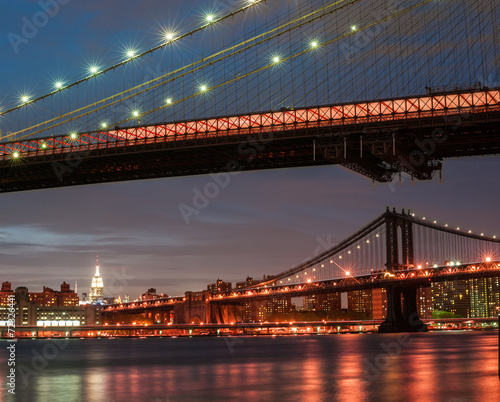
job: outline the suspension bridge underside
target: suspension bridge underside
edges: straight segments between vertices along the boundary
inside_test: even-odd
[[[442,159],[496,154],[500,152],[500,91],[483,89],[479,91],[385,100],[293,110],[224,117],[196,121],[115,129],[111,131],[80,134],[77,139],[66,136],[53,137],[0,144],[0,193],[87,184],[240,171],[340,164],[375,181],[390,182],[397,172],[404,172],[419,180],[430,180],[442,167]]]

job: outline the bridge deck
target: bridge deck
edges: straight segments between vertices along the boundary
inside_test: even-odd
[[[495,89],[484,89],[477,91],[458,92],[449,94],[418,96],[325,106],[275,112],[259,113],[190,121],[116,129],[108,131],[101,131],[79,134],[76,139],[69,135],[61,135],[45,138],[38,138],[4,143],[0,143],[0,160],[89,151],[160,142],[185,141],[210,138],[223,136],[227,137],[240,135],[305,129],[323,127],[357,125],[365,123],[375,123],[455,115],[456,114],[500,111],[500,91]]]

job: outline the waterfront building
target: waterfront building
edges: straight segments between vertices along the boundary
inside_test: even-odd
[[[30,294],[26,287],[18,287],[15,291],[15,303],[16,317],[15,321],[16,327],[27,326],[69,326],[92,325],[100,323],[100,307],[92,305],[81,306],[75,305],[60,305],[48,304],[44,305],[31,301]],[[6,307],[0,308],[0,325],[6,325],[6,319],[3,312]]]

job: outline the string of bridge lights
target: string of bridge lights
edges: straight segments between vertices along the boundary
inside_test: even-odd
[[[374,240],[380,239],[384,232],[380,232],[373,234],[367,239],[361,242],[354,245],[350,248],[346,249],[344,253],[337,256],[334,259],[333,255],[329,260],[330,265],[337,264],[338,268],[343,271],[346,277],[352,276],[349,270],[343,268],[338,264],[336,260],[341,260],[347,258],[357,252],[362,250],[362,248],[368,246]],[[299,274],[295,274],[295,279],[299,279],[301,275],[305,277],[309,274],[307,270]],[[323,268],[325,268],[324,262],[319,268],[317,263],[316,267],[312,268],[311,273]],[[288,276],[287,281],[291,281],[294,276],[293,275],[289,277]],[[313,279],[308,278],[306,282],[311,283]],[[282,285],[284,279],[279,281]]]
[[[94,63],[89,64],[87,68],[89,75],[79,80],[67,85],[61,80],[56,80],[53,84],[55,90],[31,100],[29,93],[22,93],[19,98],[21,102],[20,104],[0,112],[0,116],[4,115],[11,112],[35,103],[58,92],[68,89],[81,83],[97,77],[126,64],[153,52],[157,50],[173,44],[193,34],[203,30],[217,23],[229,18],[267,0],[244,0],[246,5],[228,14],[219,17],[216,13],[212,12],[206,13],[203,18],[204,24],[184,34],[180,34],[171,30],[164,30],[162,43],[144,52],[140,53],[136,47],[129,47],[123,50],[125,59],[109,67],[105,68],[101,68],[98,64]]]
[[[185,75],[196,71],[240,53],[244,50],[248,50],[253,47],[261,44],[280,36],[284,33],[300,27],[334,11],[336,6],[342,7],[346,6],[341,4],[348,0],[339,0],[320,8],[280,25],[258,35],[225,49],[192,63],[182,66],[182,67],[145,82],[121,92],[102,99],[91,104],[93,107],[104,103],[118,97],[118,100],[97,108],[90,112],[86,112],[77,116],[16,139],[20,140],[79,118],[98,111],[115,104],[134,97],[155,88],[173,81]],[[36,128],[41,126],[72,115],[90,108],[90,105],[88,105],[36,125],[31,128]],[[115,124],[122,124],[140,116],[140,111],[135,111],[135,117],[133,112],[131,117]],[[147,114],[157,111],[172,104],[172,98],[167,98],[164,106],[150,111]],[[11,133],[4,138],[12,137],[18,134],[28,131],[29,127],[25,129]],[[175,104],[182,102],[189,99],[194,96],[189,96],[175,102]],[[180,73],[185,70],[189,70],[179,75],[164,81],[167,77]],[[123,97],[127,92],[128,94],[141,88],[146,88],[130,95]],[[234,81],[235,80],[231,80],[214,87],[217,88]],[[261,70],[257,70],[252,73],[241,76],[237,79],[241,79]],[[346,5],[350,5],[359,0],[350,0]],[[107,122],[103,122],[100,127],[104,128],[107,127]],[[151,85],[159,81],[161,82],[151,87]],[[193,68],[196,66],[203,63],[207,64]],[[217,56],[222,56],[218,59],[213,61]],[[233,53],[226,54],[228,51]]]
[[[305,23],[307,23],[309,18],[314,17],[311,21],[320,17],[313,15],[320,13],[327,13],[331,12],[331,9],[339,4],[344,2],[346,0],[340,0],[312,12],[290,22],[281,25],[264,34],[260,34],[256,37],[242,42],[232,47],[216,53],[209,57],[205,57],[202,61],[205,61],[209,59],[222,54],[232,49],[246,45],[250,42],[263,37],[272,33],[274,34],[271,38],[281,35],[284,32],[276,33],[279,29],[284,29],[293,23],[297,23],[302,20],[306,20],[295,27],[301,26]],[[201,84],[198,89],[198,91],[192,96],[185,97],[184,99],[174,102],[172,98],[167,98],[165,101],[165,105],[160,106],[160,107],[142,114],[140,110],[131,110],[131,117],[115,124],[121,124],[134,119],[138,119],[142,116],[146,115],[159,110],[165,107],[179,103],[188,99],[194,96],[202,94],[212,89],[207,84]],[[154,79],[138,86],[131,88],[119,94],[122,95],[127,92],[138,89],[147,84],[151,84],[160,79],[172,74],[173,73],[168,73],[168,74]],[[47,127],[38,131],[17,139],[17,140],[25,138],[43,131],[60,125],[66,122],[62,122],[50,127]],[[94,110],[93,111],[84,113],[84,115],[98,111],[123,100],[120,97],[120,100]],[[313,49],[319,46],[319,42],[316,40],[312,40],[309,49]],[[173,72],[178,72],[200,63],[199,61],[195,63],[183,67]],[[277,64],[282,61],[280,57],[274,55],[272,64]],[[128,99],[138,95],[143,92],[150,90],[152,88],[147,88],[147,89],[131,95],[123,99]],[[94,103],[93,106],[111,99],[117,96],[111,96],[110,98],[104,99]],[[100,123],[100,128],[106,128],[110,125],[105,121]],[[8,135],[13,136],[27,130],[25,129]],[[217,22],[227,17],[223,17],[216,20],[212,18],[212,22]],[[231,81],[215,86],[217,88],[232,82]],[[258,44],[262,43],[270,39],[264,39],[256,43]],[[89,108],[86,106],[75,111],[79,111]],[[54,118],[44,123],[48,123],[57,120]],[[304,53],[303,51],[302,53],[288,58],[288,60]],[[170,78],[169,82],[175,79],[180,77]],[[225,56],[217,61],[221,61],[228,56]],[[95,67],[92,71],[97,73],[97,69]],[[156,48],[142,54],[143,55],[156,49]],[[69,120],[82,117],[81,115]],[[154,86],[156,87],[163,84],[160,83]],[[75,135],[71,134],[70,136],[74,139]],[[198,69],[203,68],[206,66],[204,66],[196,68]],[[66,116],[75,112],[71,112],[65,115]],[[129,56],[133,56],[133,54],[129,52]],[[39,124],[34,127],[42,126]],[[46,96],[52,95],[52,93]],[[253,2],[258,3],[259,1]],[[32,103],[37,100],[30,102]]]
[[[435,225],[440,225],[450,230],[455,231],[461,234],[472,234],[478,236],[489,238],[494,240],[498,240],[496,234],[491,237],[485,236],[484,231],[479,234],[473,233],[472,230],[465,231],[463,230],[459,227],[454,228],[449,226],[449,224],[445,223],[444,225],[440,224],[438,224],[438,220],[427,219],[425,216],[420,218],[416,217],[415,213],[411,213],[412,218],[420,219],[423,221],[430,222]]]
[[[92,75],[85,78],[70,85],[64,86],[63,82],[55,82],[56,90],[46,95],[30,101],[28,95],[23,95],[22,100],[26,102],[5,112],[0,112],[0,116],[4,114],[17,109],[34,103],[46,97],[97,76],[133,60],[143,56],[174,41],[181,39],[186,36],[203,29],[215,23],[223,20],[265,0],[247,0],[248,4],[240,9],[230,14],[219,18],[214,14],[208,14],[205,18],[205,24],[190,33],[177,37],[174,33],[170,32],[166,34],[167,42],[140,54],[136,54],[136,51],[132,49],[127,50],[127,55],[128,59],[104,70],[100,71],[97,66],[91,66],[90,71]],[[246,75],[249,75],[282,63],[331,43],[356,32],[370,28],[375,25],[395,16],[411,10],[419,6],[429,2],[432,0],[426,0],[415,6],[410,7],[395,14],[381,19],[360,28],[356,25],[349,26],[349,32],[323,43],[316,39],[310,40],[305,50],[285,58],[280,54],[274,54],[270,56],[270,63],[264,67]],[[127,122],[134,119],[138,119],[146,115],[195,96],[201,95],[213,89],[207,84],[201,84],[198,88],[198,92],[181,100],[175,102],[173,98],[166,98],[165,104],[153,110],[142,113],[137,109],[131,111],[131,116],[119,123]],[[78,140],[79,136],[77,131],[69,132],[68,140]],[[15,149],[11,155],[13,159],[19,159],[22,153]],[[100,128],[104,129],[109,126],[108,122],[101,122]],[[42,150],[46,149],[48,145],[45,141],[39,145]],[[228,82],[214,86],[217,88],[227,84]]]

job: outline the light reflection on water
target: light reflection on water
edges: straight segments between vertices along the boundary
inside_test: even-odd
[[[498,336],[496,332],[446,332],[404,335],[388,334],[360,334],[317,336],[244,337],[230,343],[227,338],[204,337],[196,338],[70,340],[54,359],[48,359],[46,367],[31,373],[26,385],[21,374],[17,373],[16,401],[195,401],[218,400],[267,401],[483,401],[500,400],[500,382],[498,376]],[[17,342],[17,366],[32,369],[32,358],[36,352],[41,353],[50,340],[23,340]],[[0,376],[7,376],[6,342],[0,342]],[[3,380],[0,401],[9,400]]]

